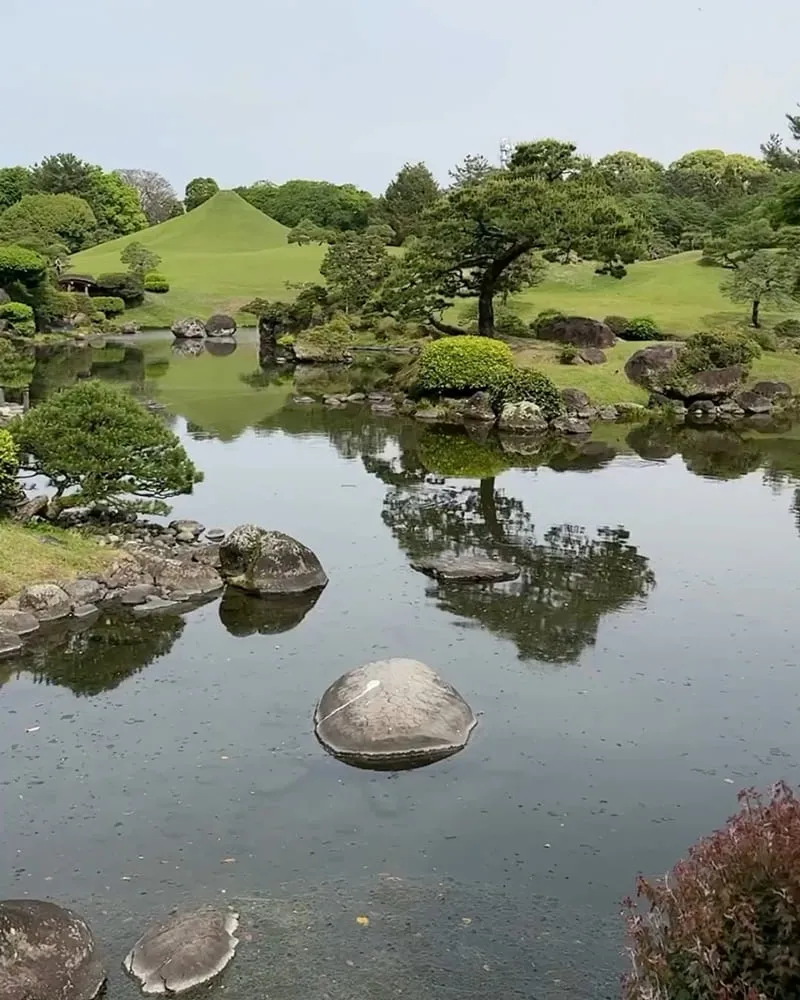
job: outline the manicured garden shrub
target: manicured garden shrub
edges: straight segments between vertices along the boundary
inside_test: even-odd
[[[504,375],[510,373],[514,367],[513,355],[508,345],[490,338],[465,335],[444,338],[428,344],[424,347],[419,357],[417,390],[422,393],[441,394],[464,394],[497,386]]]
[[[521,317],[507,309],[498,309],[495,315],[495,329],[498,335],[509,337],[525,337],[530,336],[530,331],[529,327]]]
[[[742,365],[747,372],[752,364],[753,360],[760,356],[761,348],[751,337],[738,333],[701,332],[688,338],[684,349],[681,353],[679,364],[681,369],[688,374],[710,369],[724,368],[734,365]]]
[[[557,309],[545,309],[539,313],[535,319],[531,322],[530,327],[534,336],[539,337],[543,329],[554,319],[564,317],[564,313]]]
[[[800,802],[786,785],[778,784],[767,802],[751,791],[742,793],[740,811],[729,820],[727,827],[700,841],[669,875],[652,883],[640,878],[636,895],[646,906],[627,901],[633,970],[625,980],[625,1000],[755,1000],[800,997]]]
[[[31,306],[25,303],[10,301],[0,305],[0,320],[4,320],[17,332],[24,335],[32,335],[35,331],[34,311]]]
[[[541,372],[530,368],[513,367],[512,369],[502,372],[491,389],[494,406],[499,410],[504,404],[526,401],[534,402],[538,405],[547,419],[552,419],[562,413],[563,405],[560,393],[550,378]]]
[[[653,319],[649,317],[637,317],[630,320],[622,332],[617,334],[621,339],[632,341],[642,341],[659,340],[662,336],[660,329]]]
[[[95,288],[91,294],[95,297],[104,297],[108,296],[121,298],[128,306],[140,304],[143,300],[144,290],[144,284],[140,276],[131,272],[113,272],[99,275],[96,280]]]
[[[7,430],[0,428],[0,512],[11,506],[17,498],[19,493],[19,487],[17,479],[19,469],[18,450],[13,438]]]
[[[144,276],[144,290],[147,292],[160,294],[169,292],[170,288],[169,282],[164,275],[157,272],[152,272]]]
[[[333,362],[341,361],[343,357],[354,342],[354,336],[351,327],[343,315],[337,315],[326,323],[316,326],[312,326],[296,335],[295,342],[299,359],[304,351],[313,354],[314,359],[320,361],[329,360]]]
[[[47,261],[43,256],[32,250],[12,244],[0,246],[0,286],[4,286],[18,280],[27,286],[36,283],[45,273],[47,266]]]
[[[773,352],[777,351],[779,346],[777,337],[774,332],[763,329],[749,331],[750,338],[764,351],[769,352]]]
[[[106,321],[106,316],[104,312],[95,310],[89,314],[89,319],[95,324],[102,324]]]
[[[101,312],[107,317],[111,317],[119,315],[125,311],[125,303],[122,298],[113,296],[96,296],[91,298],[91,305],[94,311]]]
[[[627,317],[616,315],[608,315],[603,321],[612,331],[617,337],[622,337],[625,331],[629,326],[631,322]]]
[[[778,323],[773,329],[774,334],[780,338],[800,338],[800,319],[792,318],[788,318]]]
[[[557,357],[560,364],[569,365],[573,363],[578,358],[579,352],[578,348],[572,344],[565,344],[558,353]]]

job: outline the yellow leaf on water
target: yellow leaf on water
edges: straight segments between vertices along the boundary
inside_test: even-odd
[[[356,917],[356,922],[361,926],[369,926],[369,920],[368,916],[364,915],[360,915]]]

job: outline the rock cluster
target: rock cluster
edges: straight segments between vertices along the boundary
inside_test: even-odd
[[[190,317],[174,321],[171,330],[175,338],[182,340],[201,340],[205,338],[221,338],[228,340],[234,337],[237,331],[237,325],[234,318],[225,314],[214,314],[206,322],[196,317]]]

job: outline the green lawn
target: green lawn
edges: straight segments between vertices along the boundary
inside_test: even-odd
[[[194,315],[206,318],[215,311],[234,312],[253,297],[291,298],[286,282],[320,281],[319,267],[326,248],[318,245],[302,247],[286,244],[287,229],[258,211],[233,192],[221,192],[194,211],[139,233],[95,247],[71,258],[73,271],[97,275],[104,271],[124,270],[118,254],[135,238],[164,258],[161,268],[172,285],[166,295],[147,295],[145,304],[125,314],[147,327],[166,327],[177,318]],[[746,323],[747,308],[734,306],[719,293],[722,270],[698,266],[699,253],[685,253],[662,260],[633,264],[622,281],[594,274],[594,264],[550,266],[548,281],[511,300],[511,306],[528,320],[547,307],[598,318],[611,314],[652,316],[666,333],[686,335],[705,328]],[[767,326],[783,316],[766,313]]]

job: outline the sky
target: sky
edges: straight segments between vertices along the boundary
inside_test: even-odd
[[[29,164],[50,153],[69,151],[109,169],[142,167],[163,173],[180,191],[192,176],[213,176],[222,187],[300,177],[353,183],[379,194],[404,162],[425,161],[439,179],[469,152],[497,159],[500,140],[520,141],[550,136],[575,141],[581,152],[594,156],[626,148],[668,163],[692,148],[717,148],[754,154],[771,131],[784,131],[784,115],[800,103],[800,2],[791,0],[453,0],[0,0],[3,37],[0,165]]]

